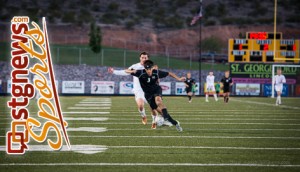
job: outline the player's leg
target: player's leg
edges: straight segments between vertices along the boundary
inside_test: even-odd
[[[274,104],[278,105],[279,103],[279,94],[277,93],[281,93],[279,92],[279,88],[276,84],[275,86],[275,90],[277,94],[276,100],[276,103]]]
[[[227,92],[226,104],[227,102],[228,104],[229,100],[230,92]]]
[[[180,127],[180,123],[172,118],[168,112],[166,107],[163,103],[161,96],[155,96],[155,102],[158,108],[159,106],[160,110],[161,108],[162,114],[165,120],[167,120],[172,123],[172,124],[176,126],[176,128],[178,131],[182,131],[182,128]]]
[[[208,102],[209,102],[208,97],[209,99],[210,87],[208,84],[206,88],[206,92],[205,99],[206,97],[205,101]]]
[[[147,123],[147,117],[146,115],[144,106],[145,102],[144,92],[140,91],[139,91],[135,93],[135,97],[136,103],[138,107],[138,110],[142,118],[142,122],[145,126]]]
[[[215,87],[213,84],[211,87],[211,90],[213,94],[215,101],[219,101],[218,100],[216,92]]]
[[[192,92],[191,91],[187,93],[188,95],[188,99],[190,104],[192,101]]]
[[[155,121],[157,120],[155,120],[158,114],[158,113],[159,112],[154,109],[151,110],[152,115],[151,113],[152,117],[152,124],[151,128],[154,129],[156,129],[156,122]]]
[[[280,86],[276,85],[275,88],[277,94],[276,105],[280,105],[281,103],[281,99],[282,89],[284,89]]]

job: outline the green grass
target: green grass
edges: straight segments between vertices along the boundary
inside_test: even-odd
[[[63,111],[86,111],[90,112],[101,111],[107,111],[111,114],[67,114],[63,116],[75,118],[108,117],[108,121],[100,121],[68,120],[69,128],[90,127],[102,127],[108,130],[103,132],[67,131],[72,145],[102,145],[108,147],[106,151],[94,154],[85,154],[65,151],[59,152],[29,151],[20,156],[8,155],[1,149],[0,154],[0,171],[50,171],[54,170],[63,171],[178,171],[286,171],[299,171],[300,167],[269,167],[265,165],[300,165],[300,133],[299,98],[283,98],[284,106],[274,106],[274,99],[268,98],[231,98],[229,104],[225,104],[221,101],[215,102],[211,99],[211,103],[205,103],[203,97],[194,98],[193,103],[188,103],[186,97],[165,97],[164,101],[174,119],[179,120],[184,130],[182,133],[177,132],[174,127],[160,127],[155,130],[150,129],[150,124],[142,126],[133,97],[111,97],[111,110],[71,110],[67,107],[73,107],[79,102],[89,98],[96,98],[100,99],[104,97],[83,97],[61,97],[60,99]],[[11,121],[9,110],[5,105],[11,97],[0,97],[0,112],[1,116],[0,123],[0,146],[5,145],[5,132],[9,130]],[[175,163],[212,164],[209,166],[148,166],[152,163]],[[40,121],[44,121],[36,115],[37,110],[36,101],[32,101],[28,107],[31,116],[35,117]],[[97,165],[97,163],[142,163],[146,166]],[[254,166],[236,166],[230,164],[254,164]],[[32,140],[29,145],[40,144]],[[228,166],[217,166],[217,164],[229,164]],[[148,104],[145,111],[149,114]],[[183,146],[172,149],[171,146]],[[57,164],[54,166],[49,166],[52,162]],[[147,119],[151,123],[150,114]],[[88,163],[86,164],[76,165],[76,163]],[[121,147],[119,146],[135,146],[133,147]],[[255,166],[261,163],[261,167]],[[284,148],[294,148],[289,150]]]
[[[112,66],[127,67],[133,64],[138,62],[139,52],[135,51],[127,50],[124,55],[124,49],[107,47],[103,47],[103,59],[101,54],[96,54],[91,51],[88,46],[84,45],[51,45],[51,51],[53,62],[56,64],[80,64],[95,65]],[[166,56],[151,55],[151,59],[156,63],[157,63],[160,68],[167,68],[169,63],[169,67],[175,69],[187,69],[198,70],[199,66],[197,61],[193,61],[190,66],[190,60],[185,60],[169,57],[169,62]],[[0,61],[8,61],[10,58],[10,44],[1,42],[0,45]],[[201,67],[205,70],[213,69],[218,70],[225,71],[223,70],[228,70],[228,65],[218,64],[214,64],[214,65],[203,63]],[[126,57],[125,62],[124,61],[124,56]],[[81,49],[81,52],[78,50]],[[81,54],[81,59],[80,56],[80,52]]]

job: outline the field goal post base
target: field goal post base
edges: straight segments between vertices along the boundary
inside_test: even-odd
[[[290,65],[286,64],[288,65],[278,64],[273,64],[272,67],[272,85],[271,83],[272,87],[272,91],[271,98],[274,98],[275,93],[274,88],[275,90],[274,86],[275,80],[274,82],[275,71],[275,67],[300,67],[300,65]]]

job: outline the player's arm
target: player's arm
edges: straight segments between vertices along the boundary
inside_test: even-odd
[[[282,75],[282,83],[286,83],[286,79],[284,75]]]
[[[108,71],[110,74],[113,74],[121,76],[127,76],[131,74],[126,73],[125,70],[114,70],[114,68],[110,67],[109,66]]]
[[[180,81],[184,81],[187,79],[184,77],[179,77],[175,74],[171,72],[169,72],[169,76],[176,79],[176,80]]]
[[[140,77],[142,73],[142,70],[136,70],[130,69],[126,69],[125,72],[131,75],[138,77]]]
[[[231,78],[229,82],[230,84],[231,87],[233,84],[233,82]]]
[[[134,74],[138,71],[137,70],[127,69],[125,70],[124,70],[126,74],[130,74],[128,75],[133,74]]]

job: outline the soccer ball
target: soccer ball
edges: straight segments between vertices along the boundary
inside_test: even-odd
[[[157,115],[155,119],[155,124],[156,122],[157,126],[162,126],[164,123],[164,119],[161,115]]]

